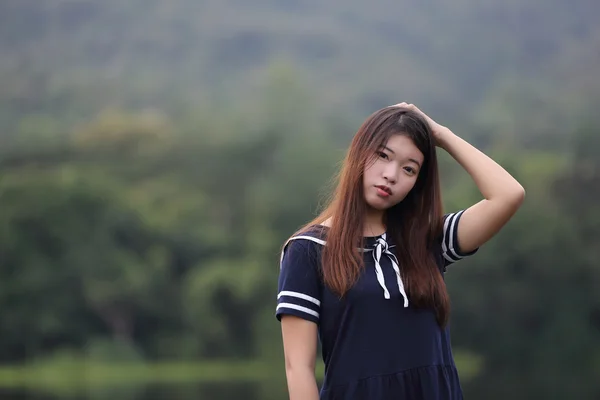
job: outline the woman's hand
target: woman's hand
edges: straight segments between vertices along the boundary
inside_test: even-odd
[[[448,128],[436,122],[430,117],[413,104],[403,102],[395,105],[392,107],[398,107],[406,109],[415,112],[420,115],[426,120],[429,125],[433,135],[435,142],[436,146],[443,147],[444,140],[450,135],[454,135],[452,131]]]

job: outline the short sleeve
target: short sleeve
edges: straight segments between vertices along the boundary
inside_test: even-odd
[[[321,282],[318,270],[318,260],[314,246],[320,246],[308,240],[302,239],[296,239],[288,242],[282,255],[280,273],[278,281],[278,288],[276,314],[277,319],[281,321],[281,317],[286,314],[293,315],[318,324],[320,315],[321,297]]]
[[[443,222],[443,233],[441,245],[443,259],[445,267],[467,257],[476,253],[478,249],[476,249],[468,253],[461,251],[458,241],[458,234],[457,236],[459,222],[465,210],[460,210],[460,211],[444,215]]]

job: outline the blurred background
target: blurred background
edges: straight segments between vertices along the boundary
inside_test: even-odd
[[[275,317],[279,248],[285,239],[318,211],[345,150],[361,122],[376,109],[403,101],[413,103],[503,164],[527,188],[527,202],[506,228],[474,257],[453,266],[446,278],[453,301],[452,331],[455,354],[467,399],[600,399],[600,186],[600,24],[600,3],[593,0],[474,1],[297,0],[0,0],[0,399],[151,400],[161,399],[268,400],[287,399],[280,329]],[[468,176],[444,153],[441,157],[445,211],[467,207],[481,197]]]

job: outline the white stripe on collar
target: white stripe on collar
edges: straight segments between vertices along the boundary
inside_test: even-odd
[[[374,260],[377,279],[383,290],[385,299],[390,299],[390,295],[385,283],[383,272],[379,260],[384,253],[390,260],[396,275],[398,287],[401,294],[404,299],[404,308],[408,307],[408,297],[402,280],[397,258],[389,249],[394,247],[394,245],[389,245],[386,240],[386,233],[377,238],[375,245],[371,248],[361,248],[360,251],[364,252],[368,252],[372,251]],[[311,241],[322,245],[326,245],[326,241],[309,235],[300,235],[289,238],[286,242],[281,253],[280,268],[285,253],[285,249],[290,241],[294,240],[303,239]]]

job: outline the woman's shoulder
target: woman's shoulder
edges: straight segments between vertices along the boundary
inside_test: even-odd
[[[311,225],[297,232],[287,239],[283,246],[280,261],[282,268],[284,264],[295,264],[300,263],[304,267],[308,264],[312,264],[317,267],[320,263],[320,257],[321,251],[326,242],[326,227],[318,225]],[[284,263],[284,259],[288,260]]]
[[[290,237],[287,240],[284,246],[285,248],[292,242],[298,242],[303,243],[307,245],[315,244],[319,246],[322,246],[326,244],[327,232],[328,227],[323,225],[319,225],[315,224],[304,228],[295,233]]]

